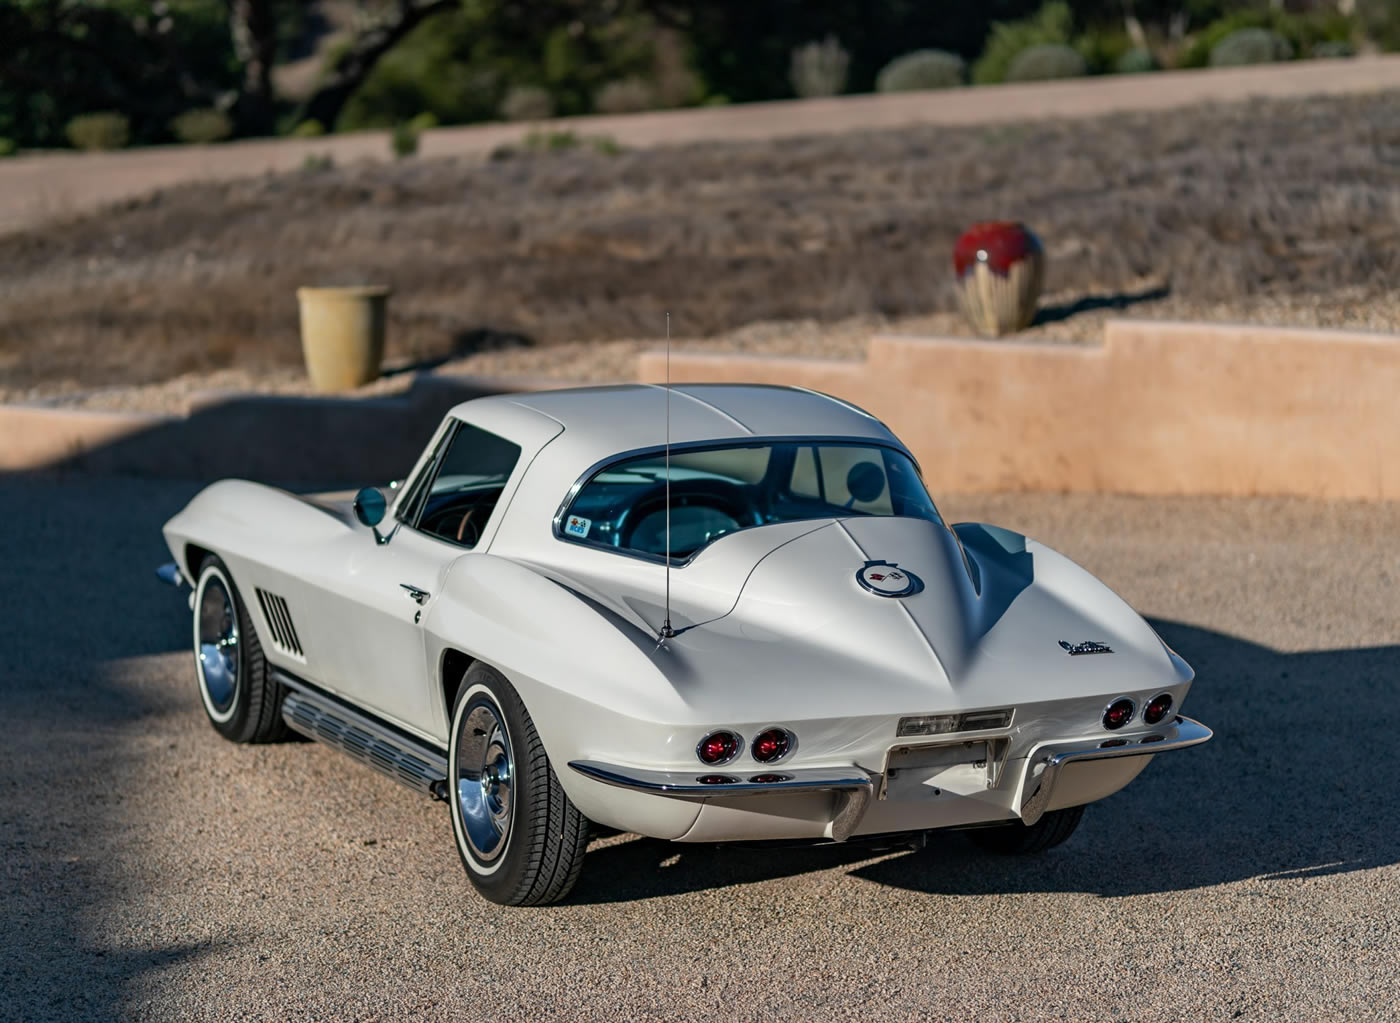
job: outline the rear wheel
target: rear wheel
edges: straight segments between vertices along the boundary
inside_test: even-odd
[[[474,886],[489,900],[506,905],[538,905],[560,900],[573,888],[582,867],[590,824],[570,801],[560,785],[526,709],[511,684],[493,669],[477,663],[467,671],[454,706],[449,752],[449,800],[454,835],[460,858]]]
[[[966,832],[969,839],[980,848],[996,853],[1012,855],[1025,855],[1043,852],[1066,841],[1077,827],[1084,813],[1084,805],[1044,813],[1037,823],[1028,827],[1018,822],[993,827],[972,829]]]
[[[230,741],[241,743],[270,742],[284,738],[287,731],[281,715],[283,687],[272,679],[256,633],[223,561],[212,555],[201,564],[195,587],[193,619],[193,642],[198,686],[205,711],[214,729]]]

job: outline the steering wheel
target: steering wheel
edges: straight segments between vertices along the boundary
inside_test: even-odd
[[[455,534],[457,542],[469,547],[475,547],[480,539],[480,528],[472,521],[476,508],[472,506],[460,518]]]
[[[722,480],[706,479],[671,481],[670,496],[672,508],[695,506],[708,507],[725,514],[739,523],[740,527],[762,525],[762,516],[742,486]],[[666,505],[666,485],[664,481],[649,488],[618,516],[613,533],[617,546],[632,548],[634,536],[640,524],[653,512],[664,509]]]

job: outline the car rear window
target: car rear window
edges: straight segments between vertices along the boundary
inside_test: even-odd
[[[795,441],[672,450],[670,457],[670,548],[673,560],[685,560],[715,540],[739,530],[788,521],[868,515],[896,515],[941,521],[911,459],[901,451],[879,445],[821,441]],[[666,452],[654,451],[620,460],[601,468],[580,488],[558,523],[563,538],[663,560],[666,549]]]

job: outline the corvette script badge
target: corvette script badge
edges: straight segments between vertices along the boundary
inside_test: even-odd
[[[1088,641],[1072,644],[1061,639],[1058,644],[1069,656],[1077,656],[1095,654],[1110,654],[1114,652],[1110,646],[1101,642]]]
[[[922,589],[922,582],[913,574],[898,568],[897,564],[884,561],[868,561],[856,574],[857,582],[866,590],[876,595],[886,597],[901,597],[910,595]]]

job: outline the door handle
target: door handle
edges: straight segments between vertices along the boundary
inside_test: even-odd
[[[420,606],[425,604],[430,597],[430,593],[427,591],[408,584],[400,584],[401,588],[405,590],[410,597]]]

